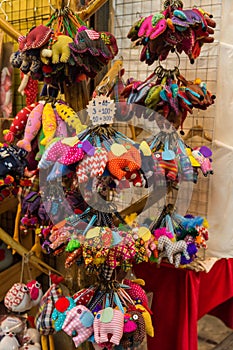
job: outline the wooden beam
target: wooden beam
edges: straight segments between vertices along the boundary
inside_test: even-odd
[[[25,248],[19,243],[14,240],[11,236],[0,227],[0,239],[8,245],[19,254],[19,255],[28,257],[29,260],[32,265],[42,272],[48,275],[49,275],[50,271],[58,275],[62,275],[61,273],[44,262]]]
[[[84,21],[88,19],[104,5],[108,0],[96,0],[92,1],[86,6],[82,9],[78,11],[74,12]]]
[[[0,29],[1,29],[8,35],[16,41],[18,41],[18,38],[23,35],[17,30],[8,22],[6,21],[2,18],[0,18]]]
[[[233,348],[233,333],[230,334],[230,335],[225,338],[222,342],[212,349],[215,350],[232,350]]]

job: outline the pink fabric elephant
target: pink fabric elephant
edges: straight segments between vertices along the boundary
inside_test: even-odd
[[[93,328],[94,326],[94,335],[95,341],[98,345],[99,344],[107,342],[111,342],[112,344],[119,345],[121,339],[123,334],[124,320],[124,314],[119,310],[114,309],[110,307],[108,307],[104,309],[99,311],[96,315],[94,321]],[[110,333],[111,337],[109,339],[109,335]]]
[[[74,342],[76,348],[77,347],[89,338],[93,333],[93,325],[94,317],[91,311],[84,306],[83,305],[79,305],[68,311],[62,328],[64,332],[66,332],[70,337],[71,335]]]

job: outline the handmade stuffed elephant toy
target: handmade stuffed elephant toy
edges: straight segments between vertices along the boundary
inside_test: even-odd
[[[202,147],[194,149],[192,152],[192,156],[199,162],[200,166],[202,172],[205,177],[209,174],[213,174],[213,170],[211,161],[212,160],[208,157],[212,155],[212,151],[207,147],[206,146],[202,146]],[[208,149],[210,155],[208,155]]]
[[[68,311],[64,322],[62,327],[63,331],[69,335],[70,337],[71,335],[74,342],[76,348],[77,347],[89,338],[93,333],[93,325],[94,317],[91,311],[84,306],[83,305],[79,305],[69,310],[71,311]]]
[[[104,172],[107,162],[108,158],[107,156],[107,152],[104,148],[100,147],[96,147],[93,155],[90,156],[86,155],[84,157],[79,163],[76,169],[76,173],[77,177],[79,183],[83,183],[88,181],[89,177],[94,177],[101,176]]]
[[[131,145],[117,145],[119,146],[112,145],[111,149],[108,153],[108,162],[107,167],[110,172],[116,179],[120,180],[124,177],[125,177],[128,170],[130,172],[141,169],[141,159],[139,150],[135,147]],[[112,147],[115,146],[115,148]]]
[[[79,30],[74,39],[74,42],[71,44],[69,44],[71,50],[72,50],[77,54],[83,54],[87,52],[89,55],[97,57],[101,60],[108,60],[113,58],[112,52],[111,52],[105,44],[105,43],[102,39],[99,33],[93,30],[91,30],[83,26]]]
[[[160,175],[165,176],[167,180],[175,181],[177,177],[178,173],[178,167],[176,159],[167,160],[163,159],[162,154],[162,152],[155,152],[153,156],[155,163],[154,172],[155,170],[155,176]]]
[[[61,330],[62,330],[63,325],[66,318],[67,312],[76,306],[75,302],[71,297],[67,297],[63,296],[56,301],[54,310],[53,310],[52,314],[52,318],[55,322],[54,323],[54,327],[57,332]]]
[[[186,259],[189,261],[190,257],[187,251],[187,243],[183,240],[172,242],[167,236],[163,235],[159,237],[158,241],[158,245],[157,247],[160,252],[159,255],[157,263],[160,264],[163,257],[167,257],[169,261],[169,263],[173,264],[178,268],[180,264],[181,260],[181,253],[183,253]]]
[[[94,338],[96,343],[99,344],[107,342],[111,342],[112,344],[119,345],[121,339],[123,334],[124,319],[124,315],[120,310],[114,309],[110,307],[108,307],[104,309],[99,311],[96,315],[94,321],[93,328],[94,326]],[[110,339],[109,337],[110,334]]]
[[[60,63],[58,62],[66,63],[68,60],[70,55],[70,51],[69,44],[73,42],[72,38],[66,35],[59,35],[57,38],[56,42],[52,45],[52,63],[55,64]]]

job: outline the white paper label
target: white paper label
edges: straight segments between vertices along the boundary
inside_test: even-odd
[[[93,125],[110,124],[112,124],[114,119],[115,111],[115,103],[113,99],[112,101],[109,97],[101,95],[97,96],[91,100],[87,106],[87,111],[91,120]]]

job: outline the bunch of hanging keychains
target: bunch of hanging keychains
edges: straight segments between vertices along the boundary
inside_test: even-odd
[[[170,70],[158,65],[150,76],[143,81],[137,81],[130,79],[127,84],[121,92],[121,95],[126,99],[128,104],[132,103],[139,104],[159,113],[169,120],[175,127],[183,129],[183,125],[188,113],[192,114],[194,108],[205,110],[214,103],[215,97],[207,88],[206,83],[198,79],[191,81],[187,81],[180,73],[178,67]],[[153,118],[153,113],[148,112],[144,114],[144,118]]]
[[[81,81],[89,77],[94,78],[99,71],[112,59],[116,56],[118,49],[115,38],[110,32],[98,32],[90,28],[68,7],[55,10],[49,21],[46,25],[39,25],[31,29],[26,36],[19,37],[19,50],[11,55],[11,62],[14,67],[18,68],[25,74],[30,73],[31,77],[36,80],[44,81],[45,84],[49,84],[59,89],[63,92],[63,83],[69,85],[75,82]]]
[[[183,123],[186,118],[188,113],[193,113],[193,109],[196,108],[204,110],[214,103],[215,97],[207,88],[206,83],[197,77],[194,81],[187,81],[179,72],[179,64],[173,69],[166,69],[161,65],[161,61],[165,60],[170,52],[175,52],[180,62],[179,55],[183,52],[189,57],[191,64],[200,55],[201,49],[204,43],[211,43],[215,40],[213,36],[216,24],[210,15],[203,9],[195,7],[191,9],[183,10],[183,5],[182,1],[164,1],[164,11],[140,18],[132,27],[129,32],[128,36],[134,44],[143,46],[140,59],[150,65],[159,60],[159,65],[155,68],[154,72],[143,81],[138,81],[132,78],[129,79],[121,93],[128,103],[136,103],[158,112],[170,121],[177,128],[183,129]],[[145,118],[153,118],[153,114],[148,112],[144,114]]]
[[[111,222],[111,217],[99,212],[94,213],[89,207],[83,214],[70,216],[65,221],[52,228],[52,235],[48,237],[49,251],[64,250],[64,245],[67,252],[66,268],[71,267],[73,263],[84,263],[89,273],[95,273],[97,279],[96,283],[78,291],[71,297],[62,296],[54,303],[51,317],[54,331],[63,331],[71,336],[76,348],[86,340],[91,341],[95,349],[122,349],[135,348],[143,342],[146,334],[153,337],[154,333],[147,296],[141,285],[145,285],[143,280],[136,280],[122,279],[117,275],[118,267],[126,271],[132,267],[132,263],[144,261],[154,262],[158,264],[165,258],[176,267],[187,266],[196,258],[197,252],[200,247],[206,249],[208,237],[208,223],[204,218],[188,215],[184,217],[176,213],[171,205],[166,205],[157,219],[150,223],[150,227],[140,225],[134,220],[130,226],[123,223],[116,227]],[[108,226],[102,226],[104,220]],[[41,323],[36,325],[41,327]]]
[[[193,149],[184,143],[174,128],[166,119],[161,126],[162,127],[159,133],[147,140],[150,147],[155,165],[154,170],[155,181],[157,184],[165,181],[169,182],[178,187],[182,181],[190,181],[197,183],[199,173],[203,174],[206,177],[213,174],[212,159],[212,152],[210,148],[206,146],[196,147]]]
[[[183,1],[169,0],[164,2],[164,9],[162,12],[158,12],[147,17],[142,17],[133,25],[128,34],[128,38],[130,38],[134,45],[142,45],[143,47],[141,53],[140,60],[145,62],[149,65],[158,60],[165,60],[170,52],[172,52],[176,49],[179,54],[183,52],[189,57],[191,64],[200,55],[201,49],[204,43],[212,43],[214,40],[213,36],[216,23],[212,18],[213,16],[201,8],[194,7],[190,9],[183,10]]]
[[[208,231],[208,222],[204,217],[189,215],[182,216],[175,212],[175,208],[171,204],[167,204],[163,209],[159,217],[155,221],[150,224],[150,229],[153,235],[158,253],[156,257],[153,253],[150,258],[151,261],[156,261],[159,265],[163,258],[167,258],[169,262],[177,267],[191,263],[197,255],[199,248],[207,249]]]
[[[52,339],[52,334],[62,331],[72,338],[75,347],[79,347],[83,342],[88,341],[92,343],[95,349],[123,349],[134,348],[140,345],[143,341],[146,335],[154,337],[154,330],[151,319],[151,312],[148,305],[148,299],[146,294],[140,285],[144,285],[144,281],[139,279],[131,280],[125,278],[120,282],[115,280],[109,281],[100,281],[92,285],[77,292],[72,296],[65,296],[57,285],[53,283],[46,293],[43,296],[40,303],[40,308],[35,319],[35,324],[41,335],[42,349],[47,349],[45,335],[49,335],[49,344]]]

